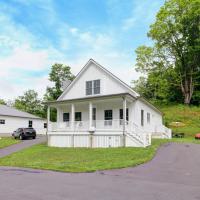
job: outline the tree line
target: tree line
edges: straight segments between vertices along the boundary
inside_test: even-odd
[[[152,46],[147,46],[143,45],[138,47],[136,50],[136,70],[144,74],[139,80],[133,82],[134,88],[146,98],[155,102],[164,103],[174,103],[195,104],[200,105],[200,0],[168,0],[160,9],[156,16],[155,22],[150,27],[150,29],[147,35],[152,40]]]

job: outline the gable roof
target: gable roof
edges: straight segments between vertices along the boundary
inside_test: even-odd
[[[101,65],[92,59],[90,59],[77,75],[75,78],[68,86],[57,100],[57,101],[62,100],[62,98],[69,90],[78,80],[81,76],[87,69],[90,65],[92,63],[94,64],[107,74],[118,82],[126,88],[127,88],[130,93],[131,94],[135,97],[139,97],[140,95],[136,92],[127,84],[120,79],[105,68]]]
[[[25,118],[38,119],[43,119],[39,117],[26,112],[21,111],[11,107],[4,105],[0,105],[0,115],[4,116],[8,116],[19,117]]]

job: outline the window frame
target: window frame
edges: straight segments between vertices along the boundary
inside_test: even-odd
[[[107,126],[112,126],[113,114],[113,110],[111,109],[109,110],[104,110],[104,125]],[[105,116],[109,114],[110,111],[110,116]]]
[[[101,80],[99,79],[95,79],[97,80],[93,80],[93,94],[95,95],[100,94],[101,88]]]
[[[4,125],[6,122],[6,120],[4,119],[0,119],[0,124]]]
[[[69,112],[65,112],[64,114],[63,112],[63,122],[69,122],[70,120],[70,113]],[[66,114],[67,116],[68,117],[65,116]]]
[[[122,120],[123,120],[123,109],[119,109],[119,119]],[[130,109],[126,108],[126,121],[129,121],[129,110]]]
[[[87,97],[88,95],[92,95],[93,93],[93,81],[86,81],[86,93]]]
[[[147,123],[150,124],[151,122],[151,115],[148,111],[147,113]]]
[[[28,128],[33,128],[33,121],[31,120],[29,120],[28,124]]]
[[[141,126],[144,126],[144,111],[145,110],[141,109]]]
[[[101,79],[96,79],[94,80],[86,81],[85,87],[86,91],[86,96],[93,95],[97,95],[101,93]]]
[[[82,112],[75,112],[75,121],[82,121]],[[78,116],[79,115],[81,116]]]
[[[47,128],[47,123],[44,123],[44,128]]]

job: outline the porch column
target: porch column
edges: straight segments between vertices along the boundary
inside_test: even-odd
[[[50,106],[48,106],[47,109],[47,133],[50,129],[49,130],[50,123]]]
[[[92,102],[89,102],[89,130],[93,127],[92,118],[92,112],[93,106]]]
[[[71,129],[74,130],[75,114],[75,108],[74,104],[71,104]]]
[[[126,135],[125,137],[126,129],[126,116],[127,102],[125,97],[123,97],[123,146],[127,145],[125,143],[125,139]]]
[[[57,109],[57,123],[60,122],[60,107],[55,108]]]

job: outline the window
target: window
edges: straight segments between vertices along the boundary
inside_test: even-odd
[[[0,119],[0,124],[5,124],[5,120],[4,119]]]
[[[70,120],[70,114],[68,113],[63,113],[63,122],[69,122]]]
[[[82,113],[80,112],[75,112],[75,121],[82,121]]]
[[[44,128],[47,128],[47,123],[44,123]]]
[[[147,123],[150,124],[150,113],[147,113]]]
[[[94,93],[95,94],[100,94],[100,80],[95,80],[93,81],[94,89],[93,87]]]
[[[144,126],[144,110],[141,110],[141,126]]]
[[[105,110],[104,113],[104,121],[105,119],[104,124],[107,125],[112,125],[112,123],[113,115],[112,110]]]
[[[87,81],[86,82],[86,95],[99,94],[100,94],[100,80],[98,79],[99,80]]]
[[[96,120],[96,108],[93,108],[92,113],[92,120]]]
[[[86,95],[92,95],[92,81],[86,81]]]
[[[120,109],[119,113],[120,117],[120,120],[124,119],[123,118],[123,109]],[[129,111],[127,107],[126,112],[126,119],[128,122],[129,118],[129,112],[127,111]]]
[[[29,119],[29,123],[28,127],[31,128],[32,128],[33,124],[34,123],[30,120]]]

